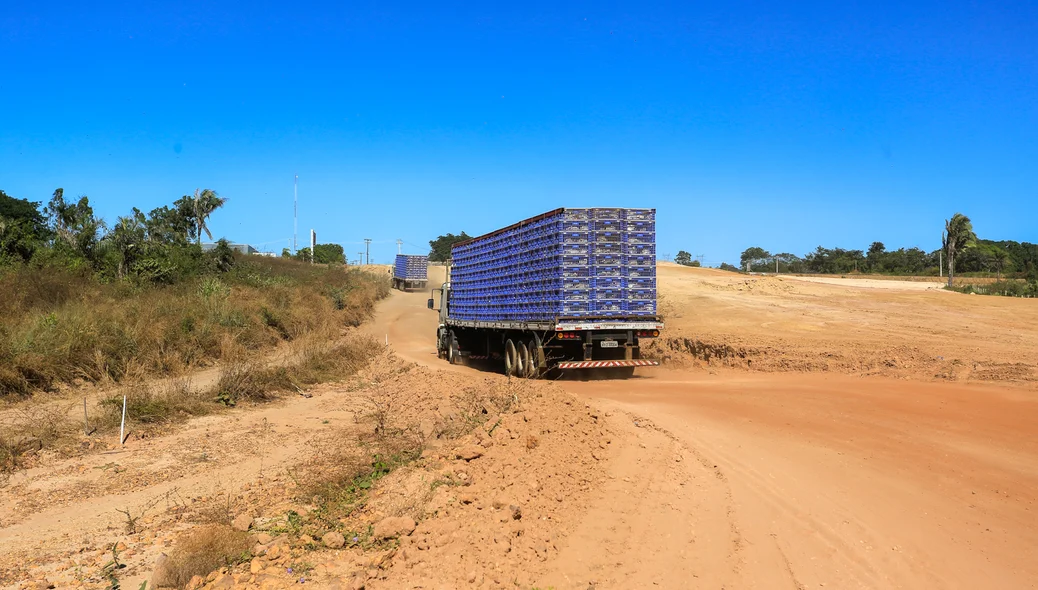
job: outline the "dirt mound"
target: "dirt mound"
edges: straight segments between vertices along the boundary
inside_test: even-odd
[[[126,588],[149,578],[160,554],[173,555],[196,526],[237,526],[251,533],[250,557],[232,556],[230,565],[195,580],[195,587],[282,587],[306,579],[323,587],[401,587],[431,581],[454,587],[476,580],[489,586],[533,583],[541,564],[555,554],[579,516],[576,507],[602,479],[613,436],[601,415],[552,383],[509,380],[493,374],[481,378],[406,364],[386,353],[348,385],[317,387],[310,398],[293,398],[274,408],[243,415],[209,417],[190,424],[184,431],[137,446],[115,462],[89,455],[41,470],[30,481],[3,490],[4,505],[18,508],[17,517],[4,522],[11,543],[4,543],[0,577],[5,582],[45,579],[59,586],[105,587],[104,565],[112,560],[112,547],[118,544],[119,576]],[[32,552],[16,548],[26,534],[38,538]],[[259,455],[259,464],[243,462],[250,452]],[[181,556],[176,563],[200,561]]]

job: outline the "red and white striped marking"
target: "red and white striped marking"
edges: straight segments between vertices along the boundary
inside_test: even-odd
[[[579,361],[561,362],[556,366],[560,369],[582,369],[605,368],[639,367],[648,366],[659,366],[659,361],[643,360],[616,360],[612,361]]]

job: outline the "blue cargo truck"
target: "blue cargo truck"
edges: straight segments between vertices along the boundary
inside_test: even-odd
[[[425,289],[428,281],[428,255],[411,255],[397,254],[393,271],[393,287],[400,290]]]
[[[440,313],[436,337],[438,354],[455,365],[474,360],[501,363],[507,375],[534,379],[568,370],[603,369],[617,376],[631,376],[636,367],[655,366],[659,363],[641,358],[640,340],[657,337],[664,326],[656,310],[655,209],[590,208],[574,209],[561,208],[454,245],[446,282],[432,293],[427,305]]]

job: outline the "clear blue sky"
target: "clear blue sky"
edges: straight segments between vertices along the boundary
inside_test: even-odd
[[[373,259],[388,262],[400,237],[409,252],[425,252],[428,240],[446,231],[480,233],[559,206],[656,206],[659,252],[704,254],[707,263],[734,262],[747,245],[802,254],[819,245],[866,249],[870,241],[937,249],[943,220],[958,210],[970,215],[981,237],[1038,242],[1038,4],[979,3],[823,2],[777,8],[757,2],[590,3],[514,2],[497,7],[467,3],[263,2],[7,2],[0,9],[0,188],[17,197],[46,202],[54,188],[89,197],[109,221],[136,205],[145,211],[205,186],[231,199],[211,220],[214,233],[279,251],[292,235],[292,178],[298,172],[300,245],[310,227],[325,241],[344,242],[354,258],[361,238],[373,238]]]

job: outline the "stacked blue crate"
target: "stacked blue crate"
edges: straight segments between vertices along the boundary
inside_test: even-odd
[[[655,315],[655,257],[654,210],[648,209],[561,209],[453,246],[451,316],[464,320],[501,321],[549,321],[561,318],[608,318],[629,315]],[[628,283],[632,279],[652,279],[652,283]]]
[[[630,316],[655,316],[657,311],[656,304],[657,293],[656,286],[656,260],[655,209],[625,209],[623,215],[623,241],[625,249],[624,263],[627,280],[627,294],[625,312]]]
[[[406,255],[400,254],[396,256],[394,267],[394,277],[411,280],[427,280],[428,259],[428,255]]]

